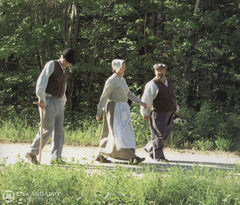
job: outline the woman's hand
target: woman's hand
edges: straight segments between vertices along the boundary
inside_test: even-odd
[[[99,121],[100,121],[101,117],[101,115],[96,115],[96,120]]]
[[[143,119],[149,121],[150,120],[150,116],[146,116],[142,117],[145,118]]]

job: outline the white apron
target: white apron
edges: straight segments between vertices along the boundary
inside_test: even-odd
[[[135,139],[134,132],[132,124],[130,111],[128,103],[116,103],[115,106],[114,112],[113,127],[113,131],[115,138],[115,142],[117,150],[119,150],[123,148],[131,148],[135,149],[136,148],[136,144]]]

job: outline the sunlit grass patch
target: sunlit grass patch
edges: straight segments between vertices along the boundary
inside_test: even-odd
[[[196,167],[187,171],[176,168],[169,168],[167,172],[160,173],[153,169],[147,169],[142,173],[140,177],[132,170],[125,167],[115,166],[112,170],[102,166],[92,171],[81,165],[63,167],[42,165],[44,166],[34,166],[21,161],[13,165],[2,165],[0,170],[1,176],[0,180],[1,188],[1,197],[9,189],[15,196],[13,203],[17,203],[21,202],[24,204],[30,203],[35,204],[240,204],[240,178],[235,174],[240,172],[238,167],[235,171],[227,172],[219,170],[214,170],[210,172],[208,168],[202,168]],[[3,196],[0,203],[4,203]]]

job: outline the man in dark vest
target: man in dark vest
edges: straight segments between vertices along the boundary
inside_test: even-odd
[[[43,117],[43,129],[42,148],[46,144],[52,133],[52,145],[51,156],[50,163],[63,163],[61,156],[63,147],[64,139],[64,129],[63,125],[64,117],[64,106],[66,102],[66,98],[65,93],[67,84],[67,80],[69,76],[69,70],[68,66],[74,63],[74,51],[72,48],[68,48],[61,53],[61,57],[57,60],[52,60],[46,63],[41,73],[38,78],[36,88],[36,94],[39,100],[38,99],[39,111],[44,108]],[[33,142],[25,156],[30,162],[36,164],[40,164],[36,157],[39,153],[40,139],[40,130],[36,136]],[[41,111],[40,116],[41,118]]]
[[[145,147],[145,151],[149,153],[150,157],[158,161],[167,161],[164,155],[163,151],[164,143],[170,134],[172,126],[172,121],[177,108],[176,99],[173,86],[170,80],[166,78],[167,68],[165,64],[158,63],[153,66],[155,74],[154,78],[146,84],[144,92],[141,100],[147,104],[147,109],[141,109],[141,114],[145,120],[148,120],[150,124],[151,138],[149,142]]]

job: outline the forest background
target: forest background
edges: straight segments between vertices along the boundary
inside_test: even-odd
[[[152,79],[154,75],[152,67],[156,62],[165,63],[168,67],[167,76],[173,81],[181,116],[185,121],[176,124],[170,141],[172,146],[202,149],[240,150],[240,66],[240,0],[234,0],[142,0],[83,0],[79,1],[67,0],[52,1],[48,0],[0,0],[0,20],[1,24],[0,36],[0,136],[2,141],[12,141],[31,142],[36,132],[39,120],[38,109],[32,103],[36,101],[35,88],[37,79],[46,62],[53,59],[58,59],[61,51],[68,47],[73,47],[76,51],[76,64],[71,67],[71,73],[67,89],[67,103],[65,107],[65,126],[67,133],[67,137],[72,136],[74,140],[67,142],[75,144],[84,144],[84,138],[95,138],[93,145],[97,145],[102,125],[95,121],[96,109],[105,81],[111,74],[111,61],[115,58],[126,59],[127,71],[125,75],[130,89],[141,98],[146,82]],[[141,117],[139,113],[139,106],[130,102],[134,128],[138,145],[144,145],[150,137],[148,124]]]

